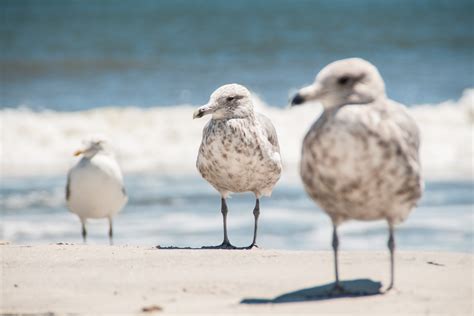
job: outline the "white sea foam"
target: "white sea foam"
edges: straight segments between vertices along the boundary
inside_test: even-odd
[[[117,108],[112,107],[76,112],[33,111],[27,108],[11,109],[1,109],[0,116],[2,138],[0,150],[2,176],[23,176],[64,174],[75,161],[71,154],[80,147],[84,138],[94,134],[104,134],[111,138],[121,165],[125,173],[145,172],[155,172],[165,174],[196,174],[195,161],[206,119],[192,120],[192,114],[196,106],[182,105],[173,107],[140,108],[134,107]],[[458,101],[449,101],[434,105],[411,106],[410,111],[420,125],[422,136],[422,144],[421,155],[426,178],[430,180],[447,179],[472,179],[474,115],[474,89],[468,89]],[[255,96],[255,102],[257,110],[267,115],[275,124],[280,140],[286,179],[296,179],[302,139],[306,131],[322,110],[316,104],[288,109],[271,108]]]

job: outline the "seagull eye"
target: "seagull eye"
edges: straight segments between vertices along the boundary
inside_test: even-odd
[[[231,101],[234,100],[234,97],[227,97],[226,99],[227,101]]]
[[[345,85],[350,81],[350,77],[346,76],[343,76],[337,79],[339,80],[337,81],[339,85]]]

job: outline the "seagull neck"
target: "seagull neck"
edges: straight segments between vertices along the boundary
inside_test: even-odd
[[[90,160],[97,156],[113,156],[113,154],[112,153],[108,151],[103,150],[101,151],[96,152],[86,155],[83,156],[83,159]]]
[[[361,103],[355,102],[343,103],[343,104],[328,106],[323,106],[323,113],[330,115],[336,114],[340,109],[346,106],[352,105],[367,106],[374,106],[381,103],[385,96],[380,96],[376,98],[374,98],[366,102],[359,102]]]
[[[341,108],[345,106],[346,105],[339,105],[341,106],[324,107],[323,108],[322,116],[329,117],[335,115]]]
[[[251,113],[234,113],[230,116],[224,116],[214,117],[213,115],[212,120],[215,121],[225,121],[233,119],[247,119],[251,121],[255,121],[255,116],[254,112],[249,112]]]

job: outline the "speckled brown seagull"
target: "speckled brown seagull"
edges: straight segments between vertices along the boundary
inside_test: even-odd
[[[221,245],[212,248],[235,249],[228,239],[227,230],[227,210],[226,199],[231,192],[251,192],[255,194],[256,202],[253,212],[254,216],[254,234],[252,243],[248,248],[256,247],[257,226],[259,214],[259,200],[262,195],[269,196],[280,177],[282,167],[277,136],[275,129],[269,119],[262,115],[254,112],[250,92],[243,86],[236,84],[228,84],[219,88],[212,94],[208,103],[195,111],[193,118],[199,118],[211,113],[212,117],[204,128],[196,165],[202,177],[210,183],[221,195],[221,210],[223,217],[224,239]]]
[[[394,286],[394,224],[404,221],[421,196],[423,188],[419,158],[419,131],[415,122],[409,115],[404,106],[387,98],[383,80],[375,66],[364,60],[357,58],[338,60],[328,65],[320,71],[313,84],[300,90],[293,98],[292,105],[297,105],[312,100],[320,101],[324,108],[323,114],[311,127],[303,141],[300,171],[304,186],[309,195],[330,217],[333,223],[333,238],[332,242],[335,265],[336,291],[343,290],[339,282],[337,254],[339,243],[337,233],[338,224],[351,219],[368,221],[384,219],[388,222],[389,232],[388,246],[391,254],[391,278],[388,290]]]

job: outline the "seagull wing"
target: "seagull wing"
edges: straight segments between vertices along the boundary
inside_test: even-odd
[[[256,113],[256,117],[261,126],[263,127],[266,134],[266,136],[268,140],[271,144],[274,151],[279,153],[280,151],[278,139],[277,134],[275,128],[269,118],[268,118],[262,114],[258,113]]]
[[[418,127],[414,119],[410,115],[407,110],[405,106],[392,101],[393,109],[390,114],[390,116],[397,126],[398,126],[401,133],[401,137],[405,146],[404,147],[406,153],[410,158],[419,163],[420,132]]]

